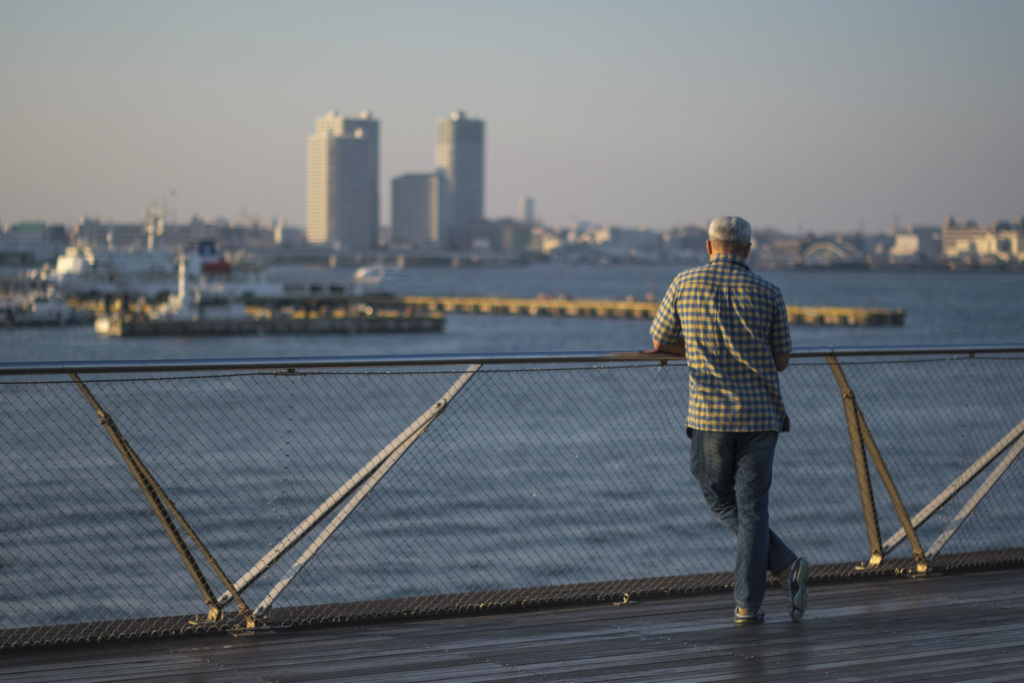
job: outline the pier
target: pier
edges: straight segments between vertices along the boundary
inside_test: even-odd
[[[767,595],[765,624],[737,628],[732,621],[730,592],[592,605],[561,606],[539,610],[271,632],[245,637],[219,635],[10,651],[0,656],[0,681],[26,683],[60,680],[93,681],[128,680],[327,680],[395,683],[401,681],[745,681],[1014,681],[1020,678],[1020,652],[1024,644],[1024,613],[1005,597],[1024,591],[1024,570],[1003,570],[811,585],[809,609],[800,623],[789,621],[780,590]]]
[[[787,310],[790,324],[797,325],[858,326],[902,326],[905,315],[903,309],[860,307],[808,306],[788,306]]]
[[[124,336],[138,334],[302,333],[312,332],[411,331],[441,331],[444,313],[653,320],[659,305],[657,301],[626,299],[577,299],[565,297],[506,297],[500,296],[371,295],[362,297],[292,298],[256,299],[247,302],[245,313],[256,321],[209,321],[202,324],[176,325],[134,322],[149,317],[149,305],[126,304],[119,310],[127,310],[132,324],[121,324]],[[839,326],[902,326],[906,313],[900,308],[790,305],[787,309],[790,325]],[[103,300],[72,302],[76,307],[100,317],[106,314]],[[377,312],[354,323],[353,312],[361,310],[368,305]],[[411,318],[410,322],[397,324],[388,318],[397,315]],[[366,321],[375,316],[388,319],[378,322]]]
[[[405,296],[389,299],[422,311],[470,314],[487,314],[634,319],[654,319],[659,303],[655,301],[576,299],[557,297],[516,298],[492,296]],[[789,323],[797,325],[869,326],[902,325],[904,320],[903,309],[796,305],[788,307]]]
[[[657,303],[629,300],[608,300],[556,298],[549,297],[521,298],[490,296],[461,297],[457,296],[404,296],[394,298],[404,305],[412,306],[415,310],[438,311],[449,313],[521,315],[540,316],[616,318],[637,319],[652,319],[657,309]]]

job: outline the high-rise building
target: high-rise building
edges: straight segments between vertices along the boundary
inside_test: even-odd
[[[520,198],[519,203],[520,222],[528,226],[532,226],[534,222],[534,198],[525,196]]]
[[[394,178],[392,182],[392,244],[404,246],[449,246],[450,213],[449,208],[449,194],[446,174],[440,169],[432,173],[408,174]]]
[[[466,225],[484,217],[484,121],[468,119],[463,111],[456,111],[449,118],[439,120],[437,124],[437,136],[435,150],[435,166],[444,171],[449,186],[452,233],[449,246],[461,247],[461,236]]]
[[[370,152],[366,170],[372,196],[370,203],[370,208],[372,212],[371,222],[374,232],[374,245],[376,245],[376,239],[379,227],[379,121],[375,120],[369,111],[363,111],[358,118],[345,118],[343,122],[343,137],[352,138],[360,138],[367,141]]]
[[[378,246],[379,218],[379,122],[368,112],[362,112],[358,118],[342,118],[332,111],[316,119],[316,131],[307,139],[307,241],[314,243],[338,242],[343,248],[356,249],[372,248]]]

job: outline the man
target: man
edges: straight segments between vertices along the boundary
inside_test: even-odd
[[[809,562],[799,557],[770,530],[768,506],[774,453],[779,433],[790,428],[781,395],[778,374],[788,366],[792,346],[785,305],[779,288],[751,272],[745,263],[751,248],[751,228],[746,219],[724,215],[711,222],[706,247],[711,262],[679,274],[667,291],[650,329],[655,351],[685,355],[689,369],[689,406],[686,431],[691,440],[691,469],[713,514],[737,535],[734,589],[736,624],[762,623],[767,569],[779,579],[786,592],[791,620],[798,621],[806,609]]]

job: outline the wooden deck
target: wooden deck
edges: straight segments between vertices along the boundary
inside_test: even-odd
[[[238,638],[223,635],[38,650],[0,651],[0,681],[377,681],[686,681],[1018,681],[1024,679],[1024,570],[1011,569],[913,578],[889,578],[812,585],[808,615],[798,624],[789,621],[780,592],[773,591],[766,602],[767,620],[762,626],[736,627],[731,622],[731,596],[724,593],[455,618],[405,621],[315,630],[298,630]]]

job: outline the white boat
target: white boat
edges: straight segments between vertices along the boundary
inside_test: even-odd
[[[179,296],[186,290],[199,294],[209,300],[219,299],[240,300],[255,298],[272,298],[285,296],[283,283],[267,281],[263,269],[244,269],[229,263],[225,260],[213,241],[202,241],[190,248],[179,261],[177,270],[178,274],[175,292]]]
[[[356,283],[372,285],[377,285],[381,283],[387,273],[387,269],[382,265],[372,265],[358,268],[353,274],[353,279]]]
[[[381,264],[361,266],[353,272],[352,278],[354,293],[359,294],[365,294],[380,291],[382,284],[386,281],[393,281],[402,275],[402,268],[388,268]]]
[[[204,242],[195,245],[178,259],[175,291],[167,297],[166,301],[150,309],[149,315],[152,320],[241,320],[246,318],[246,300],[253,298],[271,298],[284,296],[283,284],[266,282],[258,272],[237,273],[230,263],[225,261],[213,242]],[[120,312],[96,317],[93,330],[102,335],[114,334],[119,324]]]
[[[213,241],[201,241],[182,254],[159,247],[143,250],[100,250],[84,245],[70,245],[58,259],[48,278],[61,291],[69,295],[94,296],[142,297],[152,301],[177,293],[179,289],[179,266],[184,260],[192,286],[226,298],[268,297],[283,296],[283,285],[266,281],[261,269],[249,269],[226,262]]]
[[[176,284],[176,254],[166,249],[140,250],[95,249],[87,245],[69,245],[63,254],[59,255],[54,268],[47,276],[62,292],[71,295],[105,295],[155,298],[173,292]]]
[[[8,326],[60,325],[85,322],[86,316],[69,306],[61,295],[52,288],[46,290],[8,296],[0,300],[0,324]]]

